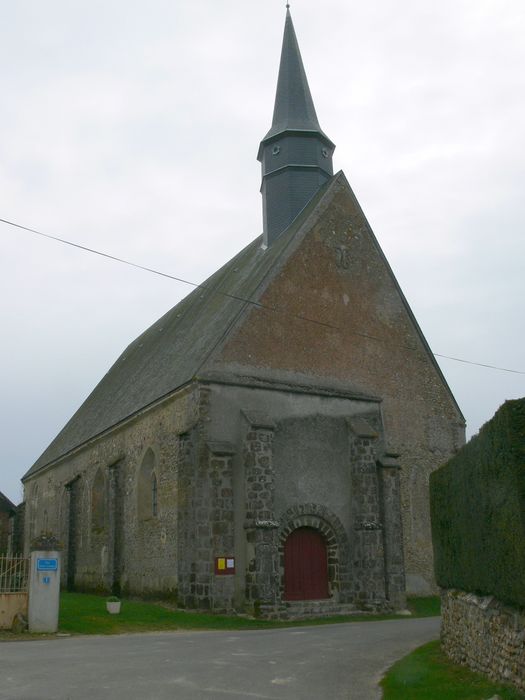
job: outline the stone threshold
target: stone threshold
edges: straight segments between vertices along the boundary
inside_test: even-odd
[[[327,617],[337,615],[363,614],[363,610],[358,610],[354,604],[342,604],[333,600],[319,599],[320,600],[298,601],[287,601],[277,606],[261,606],[261,616],[267,619],[296,620]]]

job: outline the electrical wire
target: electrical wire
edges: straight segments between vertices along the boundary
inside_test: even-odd
[[[78,249],[123,264],[194,287],[198,289],[209,290],[205,285],[193,282],[180,277],[169,274],[92,248],[28,227],[6,219],[0,218],[0,222],[5,224],[31,233]],[[298,319],[335,330],[342,331],[340,327],[299,314],[293,314],[275,307],[270,307],[259,302],[224,292],[217,291],[223,296],[273,312],[291,316]],[[525,371],[516,370],[473,361],[433,352],[434,356],[474,366],[511,373],[524,375]],[[356,331],[350,331],[351,334],[381,342],[388,342],[378,337]],[[410,346],[401,346],[412,349]]]

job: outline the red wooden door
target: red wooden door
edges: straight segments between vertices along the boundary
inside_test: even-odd
[[[312,528],[304,527],[297,529],[290,534],[285,543],[284,552],[285,600],[306,600],[329,598],[328,591],[327,551],[325,542],[321,534]]]

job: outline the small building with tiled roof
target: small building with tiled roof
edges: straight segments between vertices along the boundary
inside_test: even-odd
[[[26,542],[43,531],[55,533],[64,544],[64,581],[70,588],[103,589],[132,594],[176,595],[181,606],[219,611],[256,609],[267,615],[284,616],[319,614],[358,609],[397,609],[404,604],[405,592],[429,593],[434,590],[428,498],[428,476],[464,443],[464,419],[344,173],[332,174],[334,145],[320,128],[288,9],[272,127],[261,143],[258,156],[262,166],[263,233],[132,343],[24,477],[27,513]]]
[[[0,491],[0,555],[10,553],[11,547],[12,524],[18,508]]]

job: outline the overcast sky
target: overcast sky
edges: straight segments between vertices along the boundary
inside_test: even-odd
[[[2,20],[0,31],[0,217],[199,283],[261,232],[260,167],[256,160],[258,143],[270,127],[286,5],[279,0],[214,0],[82,1],[0,0]],[[291,9],[321,127],[337,145],[333,166],[344,170],[434,352],[525,372],[524,346],[525,234],[525,2],[521,0],[322,0],[296,0]],[[84,253],[0,224],[1,270],[0,421],[3,447],[0,460],[0,490],[17,502],[21,499],[20,479],[131,340],[191,290],[187,286]],[[505,399],[525,396],[525,375],[492,370],[437,358],[468,422],[468,435],[476,432]]]

